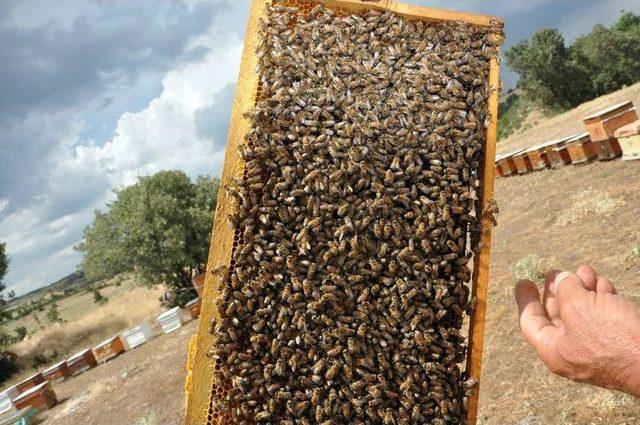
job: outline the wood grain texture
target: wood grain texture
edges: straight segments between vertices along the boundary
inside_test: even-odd
[[[488,219],[482,217],[482,233],[481,240],[483,246],[474,261],[474,270],[473,274],[471,296],[476,298],[476,305],[475,310],[470,320],[469,333],[469,343],[466,368],[468,375],[478,382],[469,398],[467,414],[467,424],[472,425],[476,424],[480,383],[488,291],[492,225]],[[482,178],[481,209],[485,209],[494,196],[494,180],[497,132],[499,93],[499,62],[497,57],[493,57],[490,62],[489,85],[492,90],[489,100],[488,106],[491,119],[487,130],[484,160],[484,168]]]
[[[227,147],[212,234],[194,362],[185,419],[187,425],[206,425],[210,419],[210,404],[212,396],[214,365],[207,355],[214,342],[210,330],[211,322],[216,316],[215,302],[220,286],[226,278],[232,252],[234,231],[227,218],[233,204],[224,189],[233,179],[242,175],[243,163],[237,152],[238,145],[242,143],[250,127],[250,121],[243,115],[252,109],[255,103],[259,77],[256,71],[258,60],[256,53],[260,20],[271,0],[253,0],[251,8],[236,93],[230,121]],[[467,369],[473,378],[480,379],[489,269],[491,230],[484,223],[486,230],[481,239],[485,245],[475,259],[471,294],[477,298],[476,310],[470,321]],[[390,10],[406,18],[439,21],[463,21],[476,25],[488,25],[502,20],[491,16],[473,14],[402,4],[389,0],[378,3],[364,2],[360,0],[313,0],[328,7],[348,12],[361,12],[367,9]],[[495,88],[489,99],[489,109],[492,117],[487,133],[484,167],[482,177],[482,208],[493,198],[495,150],[497,130],[499,68],[498,58],[492,58],[490,66],[489,85]],[[477,415],[478,391],[477,385],[469,402],[467,424],[475,424]]]
[[[208,420],[213,385],[214,365],[207,355],[214,341],[210,331],[211,322],[217,315],[215,304],[219,288],[226,277],[231,257],[234,238],[234,230],[228,219],[233,203],[224,188],[237,177],[241,177],[243,170],[243,163],[238,154],[238,147],[243,141],[250,128],[250,120],[243,116],[253,108],[258,87],[259,78],[256,72],[258,60],[256,53],[260,17],[263,16],[267,3],[262,0],[255,0],[251,7],[237,86],[230,120],[225,159],[218,196],[213,228],[203,295],[203,299],[193,369],[191,388],[185,419],[187,425],[205,425]]]

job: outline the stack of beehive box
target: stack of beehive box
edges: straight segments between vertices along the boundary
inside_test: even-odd
[[[614,105],[593,114],[585,118],[584,122],[586,126],[595,150],[599,159],[604,160],[612,159],[621,155],[621,150],[620,145],[615,136],[615,131],[619,128],[638,120],[637,114],[632,102],[628,101]]]
[[[153,332],[150,327],[148,323],[144,322],[127,330],[122,333],[125,342],[129,349],[131,349],[143,344],[153,338]]]
[[[32,407],[38,409],[42,409],[51,407],[57,403],[57,397],[51,386],[50,382],[45,381],[19,394],[16,398],[13,403],[17,409],[23,409],[28,407]]]
[[[107,361],[119,355],[125,351],[124,344],[121,337],[118,334],[112,337],[103,341],[93,348],[94,355],[98,363],[102,363]]]
[[[66,363],[66,361],[62,361],[54,365],[42,372],[44,379],[50,382],[58,382],[64,380],[72,374]]]
[[[640,159],[640,120],[637,120],[618,129],[614,132],[614,136],[618,141],[620,145],[622,153],[622,159],[625,160]]]
[[[86,370],[97,366],[97,362],[92,350],[90,349],[86,349],[77,353],[66,361],[67,366],[70,371],[72,376],[83,372]]]
[[[162,328],[164,333],[169,333],[178,329],[182,326],[181,311],[179,307],[175,307],[165,312],[164,312],[158,316],[157,320],[160,324]]]

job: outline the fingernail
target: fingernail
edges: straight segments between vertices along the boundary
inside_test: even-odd
[[[551,290],[555,294],[559,285],[563,280],[571,275],[571,273],[565,271],[560,273],[555,277]]]

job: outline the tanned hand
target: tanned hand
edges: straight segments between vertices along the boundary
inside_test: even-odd
[[[594,269],[588,266],[582,266],[575,273],[552,271],[547,275],[542,301],[536,284],[528,280],[521,280],[516,287],[516,299],[519,309],[521,331],[525,340],[534,348],[538,356],[551,372],[578,382],[582,382],[625,392],[640,398],[640,307],[617,293],[611,282],[603,277],[599,277]]]

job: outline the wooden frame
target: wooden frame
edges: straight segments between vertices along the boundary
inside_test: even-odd
[[[186,425],[203,425],[218,422],[217,414],[212,410],[211,398],[214,392],[214,363],[207,355],[215,340],[210,331],[212,320],[216,319],[215,299],[228,274],[233,247],[238,244],[234,239],[234,230],[227,218],[233,207],[232,198],[222,189],[218,196],[202,301],[201,319],[198,330],[195,355],[186,413]],[[250,119],[244,115],[254,107],[259,87],[259,76],[255,71],[258,61],[256,53],[260,20],[272,0],[253,0],[250,11],[238,82],[230,121],[224,166],[220,185],[223,189],[243,173],[243,163],[238,154],[238,146],[243,142],[251,124]],[[483,218],[481,237],[483,247],[474,258],[474,268],[471,286],[471,296],[476,298],[476,307],[469,324],[468,352],[466,370],[476,381],[480,382],[488,288],[492,225],[487,218]],[[436,21],[463,21],[476,25],[486,26],[502,21],[496,17],[401,4],[388,0],[375,3],[358,0],[287,0],[292,3],[303,4],[307,7],[317,4],[348,12],[355,13],[370,9],[389,10],[406,18]],[[499,60],[495,56],[490,59],[488,82],[491,89],[487,107],[491,118],[487,128],[484,161],[481,173],[482,186],[480,196],[481,210],[485,209],[494,196],[494,184],[499,88]],[[467,424],[475,424],[477,419],[479,384],[473,388],[468,404]]]

